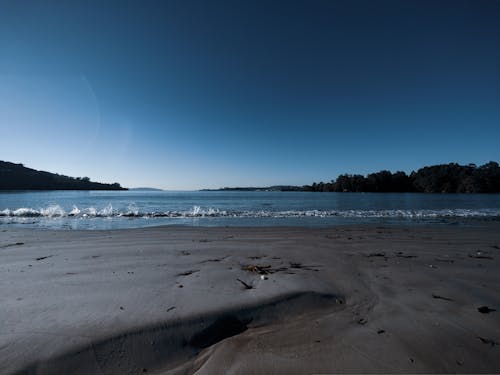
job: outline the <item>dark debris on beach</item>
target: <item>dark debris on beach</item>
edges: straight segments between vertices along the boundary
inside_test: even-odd
[[[486,314],[487,314],[491,312],[495,312],[496,310],[497,309],[493,309],[487,306],[481,306],[476,309],[481,313]]]
[[[432,297],[435,299],[439,299],[449,301],[454,301],[454,300],[448,297],[441,296],[436,294],[432,294]]]

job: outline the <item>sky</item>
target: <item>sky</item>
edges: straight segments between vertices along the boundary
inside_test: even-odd
[[[235,186],[300,185],[332,180],[342,173],[366,174],[384,169],[410,172],[424,166],[452,162],[481,164],[500,159],[500,0],[424,0],[194,1],[36,1],[0,0],[0,160],[22,163],[33,168],[105,182],[118,182],[127,187],[145,186],[178,190]]]

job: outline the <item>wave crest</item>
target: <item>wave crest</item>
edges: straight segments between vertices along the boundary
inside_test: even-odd
[[[143,212],[133,205],[129,205],[126,210],[118,210],[113,208],[110,203],[100,210],[94,207],[80,208],[74,205],[71,210],[66,211],[60,205],[51,205],[45,208],[36,209],[30,208],[5,209],[0,211],[0,217],[19,218],[59,218],[63,217],[74,218],[95,218],[104,217],[111,218],[115,217],[134,218],[193,218],[216,217],[253,218],[289,218],[312,217],[324,218],[333,217],[356,218],[395,218],[414,219],[437,218],[450,218],[454,217],[463,218],[500,218],[500,209],[429,209],[407,210],[400,209],[386,210],[284,210],[280,211],[260,210],[220,210],[216,208],[203,208],[199,206],[193,206],[191,210],[179,211],[159,211]]]

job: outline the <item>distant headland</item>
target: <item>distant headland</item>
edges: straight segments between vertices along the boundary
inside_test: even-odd
[[[216,189],[202,189],[199,191],[304,191],[304,187],[302,186],[280,185],[275,185],[277,186],[261,187],[227,187]]]
[[[22,164],[17,164],[9,162],[0,161],[0,190],[128,190],[117,183],[108,184],[90,181],[89,177],[78,177],[76,178],[43,171],[40,171],[26,167]]]
[[[163,191],[163,189],[154,188],[150,187],[138,187],[136,188],[130,188],[127,190],[134,191],[152,191],[150,192],[157,191]]]
[[[302,186],[292,186],[284,185],[265,187],[226,187],[219,189],[207,189],[203,191],[300,191],[323,192],[410,192],[433,193],[500,193],[500,168],[498,163],[492,161],[481,166],[476,166],[475,164],[461,165],[454,163],[428,166],[412,172],[408,176],[405,172],[399,171],[394,173],[385,170],[365,176],[357,174],[343,174],[328,182],[320,182]]]

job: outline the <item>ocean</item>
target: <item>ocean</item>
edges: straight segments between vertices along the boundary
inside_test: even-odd
[[[324,193],[300,192],[165,191],[17,191],[13,192],[0,192],[0,227],[19,227],[76,230],[131,228],[164,225],[210,226],[305,226],[318,227],[348,224],[409,224],[477,225],[485,221],[500,220],[500,194],[429,194],[407,193]]]

